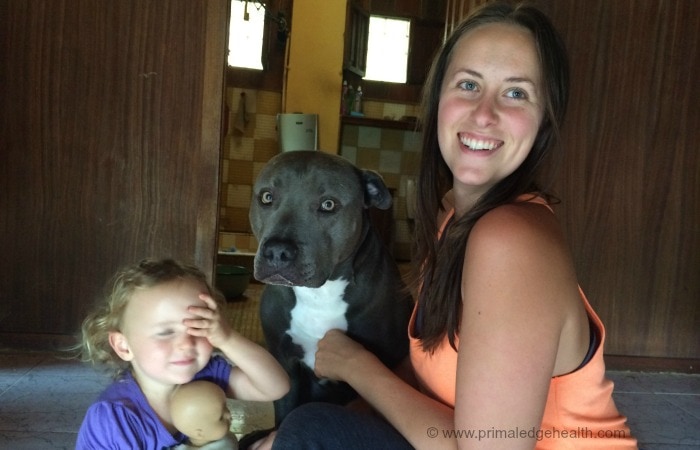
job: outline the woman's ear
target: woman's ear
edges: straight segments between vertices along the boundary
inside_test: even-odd
[[[133,355],[129,347],[126,337],[120,332],[114,331],[109,333],[109,343],[115,352],[122,360],[126,361],[130,361],[133,359]]]

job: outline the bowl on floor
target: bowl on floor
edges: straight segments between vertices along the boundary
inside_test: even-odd
[[[217,264],[216,271],[215,285],[217,289],[223,293],[224,297],[228,300],[235,300],[240,299],[245,291],[248,287],[250,280],[251,272],[245,267],[236,265],[222,264]]]

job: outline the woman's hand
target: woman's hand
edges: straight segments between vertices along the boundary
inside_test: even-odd
[[[346,335],[340,330],[335,329],[327,332],[325,336],[319,341],[315,359],[315,373],[318,377],[347,382],[346,370],[356,370],[357,367],[363,367],[358,360],[374,356],[361,345]]]
[[[387,367],[371,352],[339,330],[331,330],[319,341],[316,355],[315,370],[316,376],[346,382],[355,389],[358,393],[376,412],[387,420],[416,448],[439,448],[438,444],[447,444],[447,447],[454,447],[455,442],[447,440],[437,440],[426,434],[426,429],[454,429],[454,409],[424,395]],[[415,380],[411,369],[409,379]]]

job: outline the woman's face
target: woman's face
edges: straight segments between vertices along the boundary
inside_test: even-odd
[[[510,24],[486,24],[469,31],[457,42],[443,80],[438,111],[438,139],[442,156],[454,176],[454,188],[457,196],[465,196],[473,202],[490,188],[516,170],[529,154],[543,118],[544,96],[541,70],[533,37],[526,29]]]

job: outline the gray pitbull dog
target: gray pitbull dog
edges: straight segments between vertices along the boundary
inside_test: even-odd
[[[277,155],[264,167],[255,183],[249,219],[259,244],[254,264],[254,277],[266,284],[261,300],[260,317],[268,348],[289,374],[291,382],[290,392],[274,404],[277,424],[295,407],[310,401],[323,401],[344,404],[358,396],[348,384],[317,379],[313,371],[318,341],[331,329],[340,329],[374,353],[389,367],[395,367],[408,353],[407,326],[412,306],[411,295],[406,291],[397,267],[370,220],[367,208],[389,209],[393,200],[380,175],[373,171],[361,170],[343,158],[317,151],[294,151]]]

